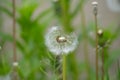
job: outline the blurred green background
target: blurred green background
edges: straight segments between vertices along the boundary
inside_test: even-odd
[[[17,75],[18,73],[19,80],[56,80],[55,78],[56,76],[54,72],[55,56],[51,53],[49,51],[45,45],[45,35],[50,27],[58,25],[59,26],[63,27],[66,32],[76,32],[78,37],[79,37],[79,45],[75,51],[67,55],[67,80],[95,80],[95,29],[94,22],[93,9],[91,3],[91,2],[95,0],[16,0],[16,26],[17,42],[16,40],[17,46],[17,53],[19,65],[17,71]],[[109,2],[111,0],[101,0],[103,1],[98,0],[99,3],[98,10],[99,8],[98,23],[100,29],[103,29],[104,33],[104,36],[100,37],[99,41],[99,45],[105,44],[108,45],[104,47],[105,53],[105,61],[104,65],[105,69],[105,80],[120,80],[120,69],[119,65],[120,51],[120,41],[119,43],[120,37],[120,23],[119,25],[120,16],[119,12],[114,12],[116,11],[109,9],[111,8]],[[13,44],[12,29],[12,0],[0,0],[0,44],[1,48],[0,53],[0,80],[11,80],[12,72],[13,68],[12,66],[13,56],[13,49],[12,42]],[[99,77],[101,80],[101,50],[99,50]]]

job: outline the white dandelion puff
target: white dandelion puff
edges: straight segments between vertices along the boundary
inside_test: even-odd
[[[74,51],[78,43],[78,40],[75,34],[74,33],[68,34],[70,35],[65,34],[63,30],[57,26],[55,26],[51,28],[48,32],[45,37],[45,41],[46,45],[51,52],[57,55],[61,54],[65,53],[63,54],[68,54],[68,53],[73,51],[73,49]]]

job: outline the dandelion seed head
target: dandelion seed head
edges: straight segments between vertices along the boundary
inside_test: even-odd
[[[70,35],[65,34],[63,30],[60,28],[56,26],[55,26],[51,28],[46,35],[45,39],[46,45],[51,52],[57,55],[65,53],[63,54],[67,54],[75,49],[77,45],[78,41],[76,35],[74,33],[68,34]]]

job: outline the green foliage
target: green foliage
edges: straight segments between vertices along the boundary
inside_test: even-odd
[[[118,65],[117,77],[117,80],[119,80],[120,78],[120,69]]]
[[[47,52],[44,41],[44,33],[47,27],[51,21],[52,14],[51,13],[50,9],[47,9],[41,13],[34,19],[32,19],[32,17],[36,9],[37,9],[39,5],[38,3],[40,2],[32,1],[31,2],[27,0],[21,5],[22,6],[18,8],[18,12],[20,16],[17,19],[17,21],[20,26],[20,31],[21,29],[20,36],[22,39],[22,41],[18,41],[17,44],[18,42],[18,48],[19,48],[21,52],[23,57],[22,61],[20,61],[20,66],[19,71],[22,78],[20,79],[34,80],[32,79],[36,80],[44,78],[42,77],[43,76],[39,77],[35,75],[44,75],[43,72],[42,74],[40,69],[44,66],[45,67],[47,66],[42,65],[40,62],[41,59],[47,57]],[[48,16],[44,22],[43,19],[44,18],[48,15],[49,15],[49,18]],[[26,72],[23,71],[26,70]]]
[[[10,71],[10,66],[8,62],[7,61],[7,57],[6,57],[2,54],[0,54],[0,75],[4,75],[3,76],[8,74]]]
[[[51,9],[47,9],[39,14],[38,16],[33,19],[32,18],[35,12],[39,6],[39,2],[38,1],[28,0],[23,0],[21,5],[16,8],[17,10],[17,12],[16,12],[19,16],[16,17],[17,23],[19,24],[20,28],[20,33],[21,40],[17,40],[17,46],[21,54],[18,54],[22,56],[21,60],[19,60],[19,66],[18,71],[20,78],[20,79],[33,80],[38,80],[43,79],[45,78],[41,75],[46,75],[43,73],[40,72],[45,70],[43,69],[42,71],[42,67],[45,68],[46,66],[39,62],[43,59],[42,58],[49,56],[45,53],[47,53],[47,50],[45,46],[44,39],[44,33],[47,27],[52,20],[52,13]],[[3,33],[0,33],[0,37],[5,40],[9,40],[12,41],[11,37],[8,37],[10,36]],[[11,12],[6,8],[1,6],[1,10],[12,18]],[[35,76],[38,75],[39,75],[40,73],[41,77]],[[2,67],[1,69],[3,69]],[[11,7],[12,9],[12,6]],[[2,74],[2,71],[1,72]]]

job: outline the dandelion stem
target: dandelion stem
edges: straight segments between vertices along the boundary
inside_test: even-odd
[[[119,70],[119,60],[117,60],[117,66]]]
[[[13,63],[16,62],[17,62],[17,58],[16,49],[16,10],[15,5],[16,7],[15,2],[15,0],[12,0],[13,6]],[[17,77],[16,73],[16,69],[17,69],[15,65],[13,69],[14,70],[13,74],[13,78],[14,80],[18,80]]]
[[[96,32],[96,80],[98,80],[98,37],[97,33],[98,29],[97,20],[97,16],[95,14],[95,20]]]
[[[16,19],[15,15],[16,17],[15,12],[15,0],[13,0],[13,38],[14,42],[13,43],[13,54],[14,52],[13,57],[14,61],[17,61],[16,48]]]
[[[102,80],[104,80],[104,48],[102,48]]]
[[[63,53],[63,80],[66,80],[66,57]]]
[[[119,60],[117,60],[117,74],[118,72],[117,79],[119,80],[120,78],[120,71]]]
[[[71,27],[72,25],[71,24],[71,20],[69,10],[69,1],[71,0],[60,0],[61,4],[62,18],[61,17],[63,26],[65,30],[65,31],[69,33],[73,31],[73,28]],[[76,78],[73,80],[78,80],[78,76],[79,78],[78,74],[79,76],[78,71],[77,67],[76,69],[77,65],[75,57],[75,54],[71,54],[69,58],[72,59],[71,62],[72,66],[74,63],[74,70],[73,68],[74,73],[77,73],[72,75]],[[62,61],[65,62],[66,65],[66,61]],[[64,57],[65,59],[65,56]],[[65,71],[65,73],[66,73],[66,72]],[[65,75],[65,77],[66,77],[66,76]]]
[[[93,11],[95,22],[95,28],[96,40],[96,64],[95,62],[96,66],[96,80],[98,80],[98,33],[97,35],[98,31],[98,25],[97,16],[98,8],[97,7],[98,3],[96,2],[94,2],[92,3],[93,7]]]

